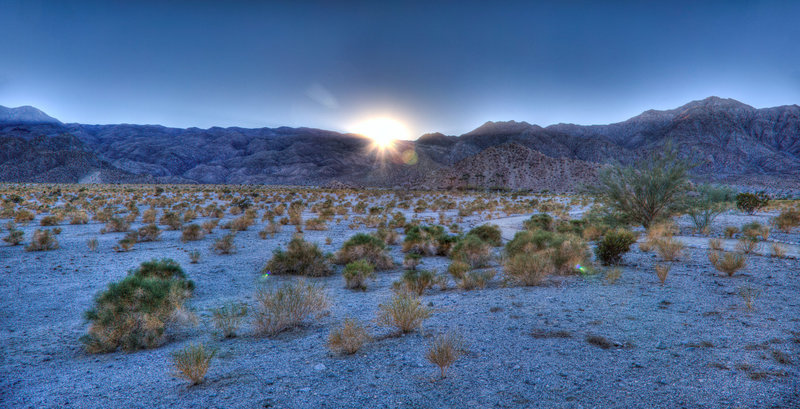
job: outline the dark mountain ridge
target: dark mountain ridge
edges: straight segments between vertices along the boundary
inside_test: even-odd
[[[398,141],[397,151],[381,158],[369,149],[370,141],[360,136],[310,128],[172,128],[156,125],[99,125],[63,124],[34,108],[0,108],[0,180],[20,182],[86,182],[237,183],[320,185],[337,182],[369,186],[454,187],[442,181],[467,168],[481,168],[486,177],[465,181],[478,187],[535,188],[547,185],[565,189],[569,184],[540,180],[565,175],[593,175],[597,165],[619,161],[627,163],[672,143],[682,156],[700,164],[693,172],[696,179],[734,183],[800,186],[800,107],[793,105],[758,109],[731,99],[711,97],[670,110],[649,110],[625,121],[607,125],[558,124],[545,127],[517,121],[489,122],[461,136],[425,134],[416,141]],[[540,169],[558,166],[558,173],[517,169],[534,165]],[[553,162],[534,155],[529,150],[560,161]],[[490,167],[504,170],[492,173]],[[506,146],[484,153],[489,148]]]

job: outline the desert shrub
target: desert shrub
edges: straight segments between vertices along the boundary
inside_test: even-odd
[[[727,187],[720,187],[709,185],[699,185],[694,194],[687,202],[687,212],[693,222],[696,231],[704,234],[708,234],[711,225],[716,218],[722,213],[729,208],[729,203],[733,201],[734,197],[734,191]]]
[[[70,214],[70,224],[74,225],[87,224],[89,220],[89,216],[87,212],[85,211],[76,211]]]
[[[739,234],[739,228],[734,226],[729,226],[724,229],[724,237],[729,239],[734,237],[738,232]]]
[[[324,220],[320,218],[313,218],[307,220],[305,224],[305,229],[313,231],[323,231],[328,229],[328,227]]]
[[[244,215],[234,219],[229,223],[228,227],[232,232],[245,231],[254,224],[254,220],[246,215]]]
[[[184,242],[201,240],[204,236],[203,231],[201,226],[193,223],[182,228],[181,242]]]
[[[623,255],[629,251],[632,244],[636,242],[636,236],[630,230],[622,229],[608,231],[597,244],[595,251],[597,257],[603,265],[615,265],[620,263]]]
[[[225,255],[232,254],[236,252],[236,246],[234,242],[235,237],[235,233],[230,233],[218,239],[213,243],[212,248],[216,253]]]
[[[141,242],[149,242],[158,240],[160,235],[161,231],[156,224],[152,223],[141,227],[138,230],[138,240]]]
[[[402,247],[402,252],[410,252],[426,256],[436,255],[437,247],[431,234],[417,226],[413,226],[407,230]]]
[[[273,237],[281,231],[281,225],[274,222],[269,222],[259,233],[259,237],[265,240],[268,236]]]
[[[544,213],[539,213],[531,216],[529,220],[524,221],[523,224],[524,228],[528,230],[532,230],[554,231],[554,222],[552,217],[548,214]]]
[[[331,330],[328,339],[328,345],[330,349],[338,353],[350,355],[356,353],[370,338],[365,328],[357,321],[353,319],[346,318],[342,325]]]
[[[346,284],[346,288],[365,290],[366,288],[366,279],[374,277],[374,266],[366,260],[362,259],[348,263],[344,268],[343,275]]]
[[[436,276],[433,271],[425,270],[406,270],[403,275],[401,280],[395,285],[395,288],[414,293],[418,295],[422,295],[426,289],[431,288],[436,282]]]
[[[669,264],[659,264],[655,265],[655,268],[656,274],[662,284],[664,284],[669,272],[671,268],[671,263]]]
[[[498,247],[502,245],[502,241],[501,232],[499,227],[495,225],[484,224],[484,225],[479,226],[472,229],[466,234],[469,236],[475,236],[494,247]]]
[[[111,217],[106,223],[103,232],[126,232],[130,229],[130,224],[122,218],[118,217]]]
[[[193,210],[187,210],[183,215],[183,219],[184,223],[190,223],[196,219],[197,217],[197,213]]]
[[[421,326],[424,320],[430,317],[431,313],[430,309],[422,305],[420,299],[408,293],[398,293],[394,295],[389,303],[379,305],[379,312],[377,320],[378,324],[394,327],[404,334],[412,331]]]
[[[674,261],[678,259],[681,255],[682,251],[685,245],[680,241],[671,237],[664,237],[659,239],[655,243],[656,251],[663,260],[668,261]]]
[[[151,208],[144,211],[142,215],[142,222],[146,224],[154,224],[156,221],[157,214],[156,210]]]
[[[755,194],[751,193],[741,193],[736,196],[736,205],[738,209],[752,215],[757,211],[767,206],[769,203],[770,197],[763,191]]]
[[[168,227],[169,230],[180,230],[183,224],[180,215],[174,212],[164,212],[159,220],[159,223]]]
[[[540,285],[544,280],[548,276],[555,273],[556,269],[553,263],[552,250],[543,250],[535,252],[523,252],[514,254],[508,257],[504,264],[504,269],[507,280],[516,285],[527,286],[531,286]]]
[[[197,385],[203,382],[211,361],[216,354],[216,350],[207,350],[204,345],[201,343],[196,345],[192,344],[176,352],[172,355],[176,371],[175,376],[187,380],[193,385]]]
[[[786,251],[784,247],[778,243],[772,243],[770,247],[770,252],[772,257],[778,258],[782,258],[786,256]]]
[[[470,271],[462,275],[462,277],[457,283],[459,287],[464,290],[482,289],[486,287],[487,283],[493,279],[496,274],[496,270],[482,270],[480,271]]]
[[[753,252],[757,249],[759,245],[758,240],[748,237],[741,237],[737,242],[735,248],[738,251],[744,254],[749,254]]]
[[[451,253],[451,257],[455,260],[462,261],[468,263],[474,268],[484,267],[490,259],[491,253],[491,248],[489,244],[485,242],[477,236],[473,235],[468,235],[457,242]]]
[[[399,235],[394,228],[378,228],[376,232],[375,231],[375,236],[381,240],[388,245],[394,245],[398,241]]]
[[[59,216],[53,215],[43,217],[40,221],[40,226],[54,226],[59,224],[61,220]]]
[[[45,230],[37,229],[34,233],[30,243],[25,247],[25,251],[46,251],[58,249],[59,245],[58,241],[53,233],[49,230]]]
[[[131,250],[138,240],[138,232],[132,231],[126,234],[113,248],[116,252],[126,252]]]
[[[433,341],[426,353],[426,359],[440,368],[440,377],[445,379],[447,369],[462,355],[466,352],[466,345],[461,335],[455,332],[449,332],[442,335],[438,335]]]
[[[676,151],[669,145],[665,149],[656,151],[653,155],[638,161],[633,166],[609,166],[600,171],[596,183],[588,189],[601,202],[607,205],[611,211],[619,213],[629,220],[647,228],[652,224],[673,214],[683,208],[685,195],[690,186],[688,172],[692,166],[688,163],[678,159]]]
[[[713,250],[719,251],[723,250],[722,240],[715,238],[712,239],[709,239],[709,248]]]
[[[403,265],[406,269],[415,270],[420,263],[421,263],[422,257],[421,255],[414,253],[407,253],[404,257]]]
[[[272,336],[289,329],[300,326],[308,319],[320,316],[328,310],[329,302],[322,288],[313,285],[302,281],[298,281],[284,284],[278,287],[263,287],[258,290],[256,297],[257,306],[254,312],[256,329],[258,334]]]
[[[746,256],[743,254],[735,252],[721,252],[713,251],[709,253],[709,260],[718,271],[725,273],[729,276],[731,276],[741,269],[745,267],[746,263]]]
[[[466,262],[458,260],[454,260],[448,267],[448,273],[452,276],[457,280],[462,279],[465,273],[471,270],[471,265]]]
[[[7,243],[13,246],[18,245],[23,241],[24,235],[24,231],[13,228],[10,228],[8,234],[2,239]]]
[[[98,242],[97,238],[91,238],[87,240],[87,246],[90,252],[91,251],[96,251],[97,248],[99,243]]]
[[[190,250],[188,254],[190,258],[190,263],[192,264],[196,264],[200,261],[201,254],[198,250]]]
[[[800,226],[800,210],[796,209],[784,209],[778,216],[774,217],[771,221],[774,226],[785,233],[789,233],[794,228]]]
[[[275,274],[284,274],[303,275],[315,277],[331,275],[332,270],[329,264],[329,257],[324,254],[316,244],[307,242],[300,237],[295,237],[289,243],[286,251],[279,249],[275,250],[272,257],[262,271],[269,271]]]
[[[335,257],[336,264],[346,264],[358,260],[364,259],[374,266],[378,270],[383,270],[391,268],[394,264],[391,258],[386,251],[384,242],[376,237],[366,234],[360,233],[353,236],[346,241]]]
[[[220,219],[211,219],[213,220],[208,220],[202,223],[202,227],[204,232],[207,234],[211,234],[216,227],[218,226]]]
[[[20,209],[22,210],[17,211],[15,215],[14,216],[14,222],[17,223],[26,224],[33,220],[35,216],[32,212],[24,209]]]
[[[768,226],[764,226],[757,222],[752,222],[746,224],[742,226],[741,231],[742,235],[746,238],[753,240],[767,240],[769,236],[770,232],[770,228]]]
[[[230,302],[212,310],[212,317],[215,328],[221,332],[224,338],[232,338],[236,336],[236,332],[240,326],[243,319],[247,314],[247,308],[246,304]]]
[[[162,341],[165,327],[176,320],[185,301],[190,297],[194,284],[186,279],[182,269],[171,260],[153,260],[132,271],[120,282],[110,284],[106,290],[98,294],[91,309],[86,314],[86,318],[91,322],[87,335],[81,338],[89,353],[112,352],[119,348],[129,351],[133,350],[158,346]]]
[[[533,231],[526,230],[519,232],[505,247],[505,252],[508,259],[520,254],[538,252],[548,249],[553,250],[547,253],[551,259],[553,265],[558,273],[564,274],[576,271],[575,267],[579,264],[588,265],[590,255],[587,243],[580,238],[570,234],[562,234],[540,230]]]

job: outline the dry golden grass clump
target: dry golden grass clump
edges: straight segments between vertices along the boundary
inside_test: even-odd
[[[542,284],[545,279],[556,272],[552,259],[552,250],[548,251],[526,252],[507,258],[504,264],[504,270],[507,279],[516,285],[523,286],[534,286]]]
[[[243,319],[247,314],[247,305],[240,303],[228,303],[220,307],[212,310],[212,317],[214,325],[222,334],[224,338],[231,338],[235,337]]]
[[[204,234],[201,226],[193,223],[186,226],[182,229],[181,241],[184,242],[201,240],[204,236]]]
[[[657,264],[655,267],[656,274],[662,284],[664,284],[669,272],[671,269],[671,264]]]
[[[752,222],[746,224],[742,226],[741,231],[742,235],[746,238],[748,238],[754,241],[761,240],[767,240],[770,234],[770,230],[769,226],[764,226],[757,222]]]
[[[365,329],[358,321],[348,318],[343,321],[342,325],[331,330],[328,339],[328,347],[337,353],[351,355],[355,353],[362,348],[365,343],[369,341],[370,337]]]
[[[648,252],[655,248],[658,241],[665,238],[671,238],[678,231],[676,226],[671,222],[664,222],[666,223],[653,224],[647,231],[645,241],[639,244],[640,251]]]
[[[243,215],[236,218],[229,222],[227,226],[232,232],[246,231],[247,229],[255,223],[254,219],[247,216],[247,215]]]
[[[281,229],[281,225],[274,222],[270,222],[259,232],[259,236],[263,239],[267,239],[267,237],[274,237],[278,233],[280,233]]]
[[[507,279],[517,285],[538,285],[549,275],[556,273],[565,274],[573,274],[579,272],[578,266],[588,266],[590,258],[588,246],[582,239],[574,235],[551,232],[540,230],[526,230],[517,233],[514,238],[506,244],[505,251],[506,258],[504,264]]]
[[[22,230],[18,230],[14,225],[9,228],[8,234],[2,239],[7,243],[13,246],[19,245],[23,240],[24,236],[24,232]]]
[[[51,215],[43,217],[40,221],[40,226],[54,226],[58,225],[61,221],[60,217],[56,215]]]
[[[679,259],[685,246],[681,241],[671,237],[663,237],[655,241],[655,248],[660,257],[665,261],[671,262]]]
[[[426,359],[430,362],[438,366],[440,370],[440,377],[445,379],[447,370],[460,356],[467,352],[466,345],[462,336],[455,332],[447,332],[436,337],[426,352]]]
[[[118,252],[126,252],[131,250],[138,240],[138,235],[137,231],[131,231],[126,234],[118,243],[117,245],[113,246],[113,249]]]
[[[781,244],[777,243],[772,243],[770,247],[771,252],[771,256],[777,258],[782,258],[786,256],[786,250]]]
[[[746,255],[738,252],[730,252],[710,251],[708,255],[710,263],[719,271],[726,273],[728,276],[732,276],[737,271],[745,267],[747,259]]]
[[[149,242],[158,240],[160,235],[161,231],[156,224],[152,223],[141,227],[138,230],[138,241],[143,242]]]
[[[164,212],[159,220],[159,223],[168,227],[169,230],[180,230],[183,225],[180,215],[174,212],[168,211],[169,212]]]
[[[236,252],[236,246],[234,242],[235,237],[235,233],[230,233],[215,241],[212,246],[212,250],[219,254],[223,255],[227,255],[232,254]]]
[[[426,270],[406,270],[401,279],[393,284],[394,291],[404,291],[416,294],[417,295],[422,295],[427,289],[432,287],[438,283],[436,274],[432,271]]]
[[[32,212],[25,209],[20,209],[22,210],[17,211],[14,217],[14,222],[25,225],[29,223],[30,221],[34,220],[35,216]]]
[[[320,218],[313,218],[307,220],[305,225],[305,229],[313,231],[323,231],[328,229],[328,227],[324,220]]]
[[[379,313],[377,319],[379,324],[393,327],[403,333],[411,332],[420,327],[425,319],[429,318],[432,313],[430,309],[422,305],[420,299],[408,293],[403,292],[394,295],[389,303],[379,305]]]
[[[782,211],[778,216],[774,217],[771,221],[774,226],[778,229],[785,233],[789,233],[796,227],[800,226],[800,209],[789,208]]]
[[[219,223],[220,219],[213,219],[203,222],[202,225],[201,225],[205,234],[211,234],[215,228],[216,228]]]
[[[50,230],[45,230],[37,229],[34,233],[31,241],[25,248],[26,251],[45,251],[54,250],[59,248],[59,244],[56,238],[54,233]]]
[[[157,211],[155,209],[151,208],[144,211],[142,215],[142,222],[146,224],[152,224],[156,222]]]
[[[709,247],[711,250],[718,251],[722,251],[723,249],[722,241],[721,240],[716,238],[713,238],[709,240]]]
[[[465,273],[460,280],[457,280],[458,287],[464,290],[482,289],[485,288],[489,281],[493,279],[497,273],[497,271],[493,269],[490,270],[472,271]]]
[[[211,361],[217,353],[216,349],[209,350],[201,343],[196,345],[192,344],[176,352],[172,355],[176,371],[174,376],[187,380],[193,385],[197,385],[203,382]]]
[[[267,287],[259,289],[256,295],[257,306],[255,312],[255,322],[257,334],[273,336],[285,330],[299,326],[312,317],[318,317],[326,313],[329,307],[329,301],[322,288],[315,286],[304,281],[289,282],[279,287]]]
[[[735,250],[744,254],[748,255],[758,250],[759,246],[758,240],[755,238],[746,236],[741,238],[736,242]]]
[[[122,218],[118,217],[111,217],[106,223],[104,228],[101,231],[101,233],[114,232],[127,232],[130,228],[130,223]]]
[[[386,247],[383,241],[374,236],[366,234],[360,233],[351,237],[345,242],[340,250],[336,253],[335,260],[336,264],[345,264],[359,260],[367,260],[377,270],[385,270],[393,267],[394,263],[386,251]]]
[[[99,243],[97,238],[91,238],[87,240],[87,246],[90,252],[91,251],[96,251],[97,248]]]

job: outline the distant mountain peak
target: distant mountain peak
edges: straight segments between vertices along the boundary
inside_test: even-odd
[[[540,127],[536,125],[532,125],[524,121],[519,122],[513,120],[509,121],[488,121],[479,127],[461,136],[482,135],[495,135],[514,134],[521,133],[527,130],[536,129],[540,129]]]
[[[678,108],[678,110],[682,110],[701,107],[703,108],[720,109],[755,109],[753,107],[731,98],[722,98],[715,96],[711,96],[704,99],[690,102]]]
[[[34,124],[37,123],[51,123],[60,124],[62,123],[58,120],[49,116],[37,108],[30,106],[22,106],[14,108],[10,108],[0,105],[0,123]]]

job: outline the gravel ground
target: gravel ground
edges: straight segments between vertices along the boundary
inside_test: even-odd
[[[612,285],[602,275],[559,277],[540,287],[503,287],[499,276],[484,290],[429,290],[422,299],[435,310],[420,331],[400,337],[374,323],[379,304],[391,298],[391,283],[402,275],[401,269],[381,272],[365,293],[344,289],[339,267],[335,276],[311,280],[324,286],[333,303],[330,314],[306,326],[271,338],[254,337],[248,322],[239,338],[221,341],[210,326],[210,309],[230,300],[251,301],[261,279],[258,273],[275,248],[287,244],[294,230],[291,225],[273,239],[262,240],[256,235],[263,222],[236,236],[239,253],[227,256],[212,253],[208,246],[226,231],[218,230],[200,242],[180,243],[178,231],[164,231],[161,241],[137,244],[132,252],[116,253],[110,249],[124,234],[98,234],[101,224],[63,225],[58,251],[27,253],[20,247],[0,246],[0,407],[140,408],[444,408],[487,407],[510,408],[640,408],[665,407],[706,408],[800,408],[800,260],[751,256],[745,269],[732,277],[723,277],[709,265],[704,248],[687,248],[662,286],[653,271],[658,256],[635,249],[625,256],[621,277]],[[125,276],[127,270],[153,257],[170,257],[180,262],[198,288],[189,303],[200,323],[171,332],[163,347],[131,353],[85,354],[78,340],[88,327],[82,316],[97,292]],[[172,375],[171,353],[194,341],[219,348],[204,384],[192,388]],[[438,370],[423,357],[433,336],[453,328],[462,332],[471,352],[452,365],[446,379],[438,379]],[[325,345],[329,330],[347,316],[364,321],[374,339],[354,356],[335,356]],[[306,232],[305,238],[332,252],[354,233],[345,220],[326,231]],[[738,292],[744,286],[761,291],[750,311]],[[738,224],[767,216],[726,215],[716,225]],[[425,258],[421,268],[444,270],[449,261],[440,257]],[[101,242],[97,252],[86,251],[86,239],[97,236]],[[187,251],[198,249],[203,254],[199,264],[189,264]],[[589,336],[601,336],[609,342],[606,349],[586,341]],[[401,262],[400,246],[392,246],[392,257]],[[797,230],[782,240],[800,242]],[[269,281],[281,282],[295,278],[270,276]],[[516,221],[497,222],[511,230]],[[34,227],[25,227],[28,238]]]

